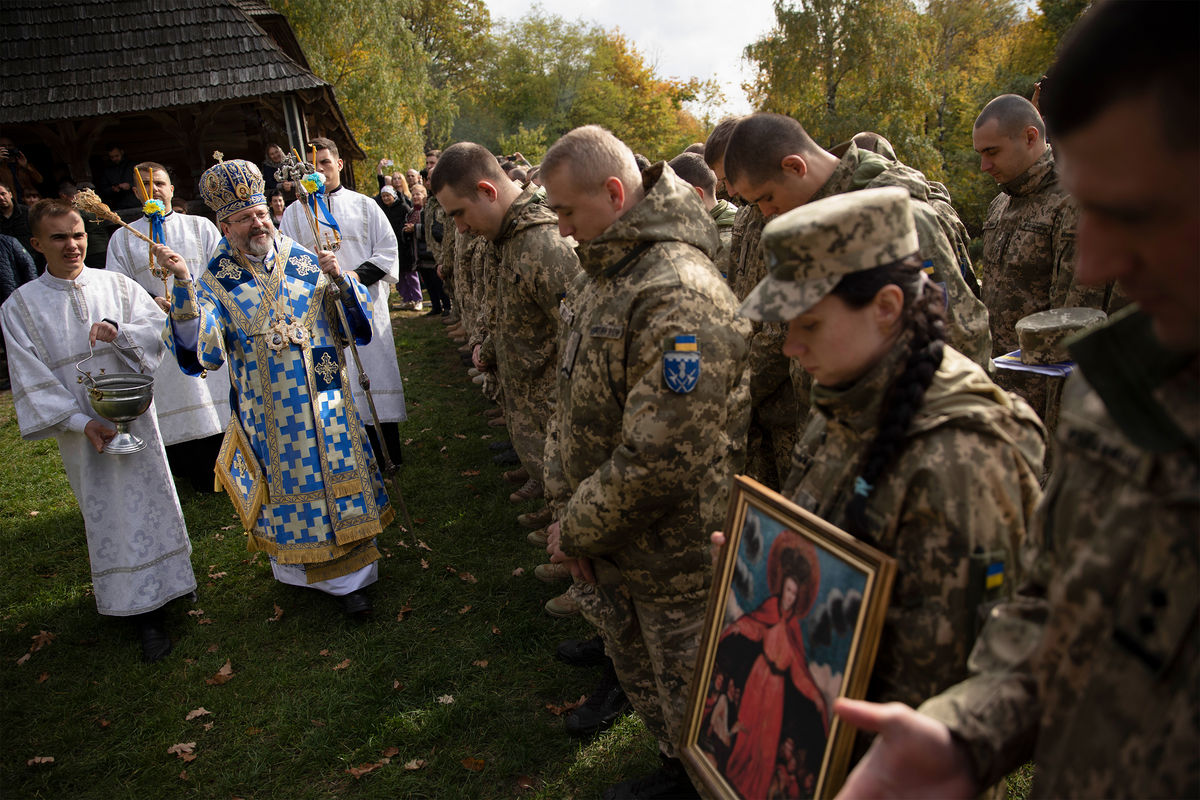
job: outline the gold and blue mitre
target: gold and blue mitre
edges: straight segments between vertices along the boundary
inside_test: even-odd
[[[254,163],[244,160],[230,160],[217,163],[204,172],[200,180],[200,192],[204,202],[214,211],[218,221],[245,208],[266,204],[264,179],[259,169]]]

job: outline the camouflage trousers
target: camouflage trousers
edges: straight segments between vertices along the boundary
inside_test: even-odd
[[[551,383],[545,387],[515,385],[503,375],[500,379],[506,388],[499,400],[503,408],[511,443],[522,465],[532,478],[544,482],[544,454],[547,422],[552,411],[551,401],[557,388]]]
[[[708,590],[694,595],[651,601],[632,597],[622,580],[620,571],[606,561],[593,560],[597,583],[593,585],[576,582],[576,592],[582,614],[600,633],[621,685],[636,712],[641,716],[650,732],[658,739],[660,750],[669,757],[678,757],[677,746],[681,738],[708,602]]]

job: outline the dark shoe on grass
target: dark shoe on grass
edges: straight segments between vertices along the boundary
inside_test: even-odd
[[[629,701],[619,683],[611,660],[606,659],[606,669],[601,681],[582,705],[571,711],[565,719],[564,724],[567,733],[575,737],[586,738],[593,736],[612,726],[630,707]]]
[[[143,658],[148,663],[155,663],[166,657],[172,651],[172,642],[165,628],[164,615],[162,608],[146,614],[137,615],[136,619],[138,626]]]
[[[560,662],[577,667],[590,667],[602,665],[607,660],[602,639],[599,635],[587,640],[580,640],[572,639],[561,642],[556,649],[556,657]]]
[[[360,620],[369,617],[373,611],[373,605],[368,595],[362,591],[355,591],[337,598],[343,612],[348,618]]]
[[[603,800],[699,800],[700,796],[692,783],[679,759],[660,756],[662,760],[662,766],[654,772],[636,779],[625,781],[611,787],[603,794]]]
[[[498,465],[507,466],[515,465],[521,463],[514,449],[510,449],[501,452],[493,457],[493,462]]]
[[[489,449],[493,451],[500,452],[514,449],[513,448],[510,440],[506,440],[489,443]]]

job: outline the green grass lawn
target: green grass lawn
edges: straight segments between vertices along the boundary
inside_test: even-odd
[[[3,798],[423,798],[597,798],[605,786],[656,767],[655,743],[633,716],[588,744],[569,739],[551,709],[586,695],[599,675],[555,662],[553,648],[563,638],[589,635],[585,622],[551,619],[540,607],[566,584],[544,585],[531,574],[545,554],[528,544],[514,517],[536,505],[513,506],[488,446],[503,429],[489,428],[480,414],[488,404],[469,380],[439,319],[404,312],[394,317],[408,409],[400,483],[415,523],[412,533],[394,523],[381,537],[381,579],[374,589],[375,619],[365,624],[348,623],[328,596],[275,583],[264,555],[251,556],[227,496],[199,496],[184,485],[179,491],[193,544],[199,603],[174,603],[168,614],[176,649],[162,664],[144,665],[130,624],[95,613],[82,520],[53,443],[20,440],[9,392],[0,394],[0,793]],[[234,676],[222,685],[208,682],[228,661]],[[189,761],[167,751],[194,742]],[[357,778],[347,770],[379,765]]]

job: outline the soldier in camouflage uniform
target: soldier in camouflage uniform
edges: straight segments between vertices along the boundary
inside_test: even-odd
[[[691,184],[697,191],[710,217],[717,226],[719,238],[719,246],[717,254],[713,259],[714,264],[722,274],[728,277],[728,263],[733,227],[738,208],[726,200],[716,198],[717,176],[700,155],[692,152],[684,152],[670,161],[669,164],[679,177]]]
[[[803,204],[842,193],[885,186],[899,186],[909,192],[924,265],[930,277],[943,287],[947,301],[947,342],[981,366],[988,367],[992,351],[986,309],[974,293],[975,277],[964,257],[965,247],[952,232],[955,228],[943,217],[953,210],[933,203],[944,199],[919,171],[850,143],[840,159],[817,145],[798,122],[782,115],[759,113],[741,119],[731,135],[724,156],[724,170],[730,190],[758,206],[767,218]]]
[[[793,370],[790,361],[781,351],[786,332],[783,324],[771,322],[754,322],[749,351],[749,369],[751,376],[751,421],[749,427],[745,473],[767,486],[779,489],[789,470],[791,454],[808,413],[808,390],[811,382],[802,370]],[[723,269],[736,297],[742,301],[767,274],[758,240],[766,220],[755,204],[746,204],[737,209],[732,227],[728,262]],[[738,120],[731,118],[720,122],[706,141],[705,160],[724,185],[723,154],[729,138]]]
[[[604,129],[589,125],[566,134],[546,153],[542,173],[549,205],[558,213],[560,234],[575,236],[583,273],[571,288],[564,308],[556,417],[547,448],[547,493],[562,511],[550,529],[548,552],[594,588],[581,599],[584,616],[599,629],[625,692],[659,742],[665,765],[653,777],[612,786],[605,798],[696,796],[675,755],[704,620],[711,578],[706,533],[724,517],[732,474],[742,465],[748,414],[748,390],[745,364],[748,323],[736,316],[736,301],[710,259],[717,246],[716,229],[695,192],[664,163],[651,167],[640,177],[630,149]]]
[[[975,121],[973,132],[974,149],[981,155],[981,169],[993,177],[1003,190],[990,203],[983,231],[982,298],[988,308],[994,357],[1018,349],[1016,323],[1025,316],[1053,308],[1085,306],[1109,311],[1113,286],[1083,287],[1075,279],[1077,209],[1057,179],[1053,153],[1045,139],[1045,125],[1035,106],[1019,95],[1002,95],[988,103]],[[1055,420],[1062,379],[1001,369],[995,375],[996,383],[1023,396],[1045,420]]]
[[[482,272],[484,304],[490,311],[475,358],[478,365],[494,365],[503,386],[504,409],[512,444],[534,487],[520,499],[542,498],[546,423],[554,407],[560,305],[567,285],[581,273],[575,251],[558,235],[556,215],[535,198],[535,188],[521,189],[504,175],[492,153],[477,144],[459,143],[444,151],[431,181],[444,209],[460,231],[476,235]]]
[[[1060,456],[1032,533],[1044,541],[1045,555],[1028,586],[992,615],[970,660],[975,677],[926,702],[920,710],[840,701],[835,708],[846,722],[881,734],[844,788],[845,797],[972,797],[979,788],[1031,758],[1038,766],[1029,797],[1200,797],[1200,630],[1196,624],[1200,561],[1200,196],[1195,177],[1200,171],[1200,41],[1200,5],[1106,1],[1092,7],[1069,34],[1041,96],[1064,183],[1080,207],[1078,280],[1096,287],[1115,280],[1140,309],[1128,309],[1069,347],[1078,367],[1065,388],[1057,439]]]
[[[868,693],[874,699],[914,703],[964,677],[972,640],[988,603],[1006,594],[1017,572],[1027,524],[1039,499],[1045,431],[1028,405],[992,384],[981,368],[942,342],[942,293],[922,272],[910,200],[903,188],[890,187],[836,195],[781,215],[764,227],[762,243],[771,271],[741,307],[748,317],[789,322],[785,351],[813,374],[812,416],[798,446],[783,493],[802,506],[897,559],[897,574]]]

